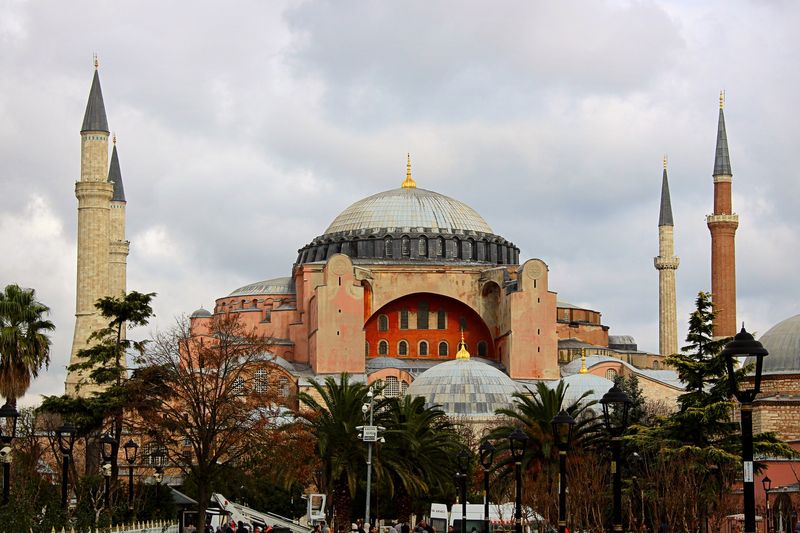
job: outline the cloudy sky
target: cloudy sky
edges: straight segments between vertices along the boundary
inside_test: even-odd
[[[61,394],[74,323],[76,201],[73,186],[80,173],[79,132],[92,75],[92,53],[97,53],[110,128],[116,132],[128,204],[128,289],[157,292],[155,327],[162,327],[248,282],[289,274],[297,249],[321,233],[339,211],[362,197],[399,186],[404,177],[406,152],[411,152],[417,185],[460,199],[480,212],[496,232],[519,245],[523,258],[540,257],[550,266],[551,286],[562,300],[600,310],[612,334],[633,334],[643,349],[657,351],[657,223],[663,153],[668,154],[676,237],[679,333],[682,340],[696,291],[710,289],[710,237],[703,217],[712,211],[712,172],[719,90],[726,89],[726,116],[734,177],[734,208],[741,218],[737,236],[738,316],[760,334],[779,320],[800,312],[798,180],[793,162],[800,133],[795,111],[800,75],[800,4],[789,1],[429,1],[77,2],[1,0],[0,9],[0,282],[34,287],[56,323],[51,369],[35,382],[25,403],[35,402],[38,394]]]

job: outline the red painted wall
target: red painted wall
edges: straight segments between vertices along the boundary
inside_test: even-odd
[[[487,344],[487,358],[497,359],[493,340],[486,325],[477,313],[461,302],[444,296],[427,293],[417,293],[394,300],[372,314],[365,324],[366,341],[369,346],[369,357],[379,357],[378,345],[381,340],[386,340],[389,344],[388,357],[398,357],[398,344],[402,339],[409,343],[408,358],[438,358],[438,346],[440,341],[448,341],[449,348],[447,358],[451,359],[455,357],[461,337],[460,318],[464,317],[466,321],[465,341],[472,356],[478,356],[478,343],[484,340]],[[419,304],[424,301],[428,303],[429,309],[428,330],[417,329],[417,315]],[[444,309],[447,315],[446,330],[437,329],[437,311]],[[400,315],[403,307],[409,310],[409,329],[400,329]],[[389,331],[378,331],[380,315],[387,315],[389,323]],[[428,356],[419,356],[418,345],[421,340],[427,341],[429,346]]]

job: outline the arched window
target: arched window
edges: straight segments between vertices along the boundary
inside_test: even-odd
[[[268,386],[268,374],[266,369],[260,368],[254,372],[253,387],[254,392],[259,393],[263,393],[267,392]]]
[[[420,341],[418,348],[418,352],[420,356],[427,356],[428,354],[428,342],[426,341]]]
[[[427,251],[428,245],[426,236],[420,236],[418,240],[418,256],[422,258],[427,257]]]
[[[404,257],[409,257],[410,255],[410,238],[407,236],[403,236],[401,239],[401,255]]]
[[[388,331],[389,327],[389,320],[387,315],[380,315],[378,319],[378,330],[381,331]]]
[[[438,352],[439,356],[448,356],[449,354],[449,350],[448,343],[445,341],[441,341],[438,346]]]
[[[617,374],[616,370],[612,369],[608,369],[606,372],[606,379],[611,380],[609,381],[614,381],[617,376]]]
[[[659,369],[659,362],[657,361],[653,361],[652,365],[652,369],[657,370]]]
[[[446,315],[446,311],[445,311],[441,309],[437,311],[437,329],[446,329],[447,325]]]
[[[384,340],[381,340],[378,345],[378,354],[381,356],[387,356],[388,354],[388,342]]]
[[[392,238],[387,236],[384,240],[384,253],[385,257],[390,258],[393,256],[393,240]]]
[[[488,345],[486,341],[480,341],[477,345],[478,356],[481,357],[486,357],[488,354]]]
[[[231,389],[234,395],[243,395],[245,388],[245,381],[243,377],[239,376],[234,379],[232,384]]]
[[[281,377],[279,380],[279,388],[281,396],[288,399],[290,393],[289,388],[289,380],[285,377]]]
[[[149,466],[153,467],[166,465],[167,459],[167,453],[166,449],[160,446],[155,442],[147,442],[142,448],[142,462],[144,466]]]
[[[462,259],[470,260],[472,256],[474,246],[472,241],[468,239],[468,240],[463,241],[462,246]]]
[[[365,342],[365,357],[369,357],[369,343],[367,342]]]
[[[436,241],[436,256],[439,257],[444,257],[445,253],[445,241],[443,237],[438,237]]]
[[[398,355],[401,356],[407,356],[408,354],[408,344],[405,340],[401,340],[398,344]]]
[[[400,386],[401,396],[405,396],[406,393],[409,386],[409,383],[405,381],[401,381]]]
[[[385,385],[382,392],[384,397],[396,397],[400,396],[400,386],[398,378],[394,376],[388,376],[386,379]]]
[[[400,329],[409,329],[409,312],[407,308],[403,308],[400,312]]]
[[[459,319],[459,326],[461,331],[466,331],[467,329],[467,322],[465,317],[463,316],[462,315]]]

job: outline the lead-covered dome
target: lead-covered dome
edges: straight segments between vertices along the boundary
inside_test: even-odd
[[[364,230],[398,229],[452,233],[459,231],[492,234],[492,229],[476,211],[464,203],[439,193],[419,188],[397,188],[370,196],[356,202],[340,213],[326,229],[325,234],[332,234]]]
[[[407,395],[424,398],[427,406],[438,405],[448,416],[476,418],[492,417],[499,408],[513,408],[513,393],[523,391],[522,387],[500,370],[490,364],[479,359],[457,359],[438,364],[422,373],[407,389]]]
[[[800,313],[777,324],[763,334],[759,340],[769,353],[763,360],[762,371],[764,375],[775,374],[800,374]],[[752,362],[749,357],[745,364]]]

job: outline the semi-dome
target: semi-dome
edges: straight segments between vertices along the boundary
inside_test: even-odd
[[[564,397],[564,404],[569,405],[575,402],[585,393],[589,393],[583,400],[584,404],[593,401],[599,401],[603,396],[614,384],[611,380],[589,373],[577,373],[562,378],[561,381],[567,386]],[[554,389],[558,385],[558,381],[546,382],[549,388]]]
[[[422,373],[409,387],[406,394],[424,398],[427,406],[438,405],[447,415],[457,417],[483,418],[493,416],[498,408],[513,408],[513,393],[523,391],[522,387],[497,368],[479,359],[468,358],[453,360],[438,364]]]
[[[294,280],[290,277],[280,277],[252,283],[239,288],[230,293],[228,297],[239,296],[266,295],[295,294]]]
[[[190,316],[190,318],[200,318],[211,317],[212,313],[210,311],[205,309],[201,307],[193,312]]]
[[[325,235],[363,230],[400,229],[454,233],[458,231],[475,232],[493,234],[492,229],[476,211],[464,203],[439,193],[419,188],[405,188],[401,187],[373,195],[358,201],[347,208],[338,215],[325,231]]]
[[[777,324],[763,334],[759,340],[769,353],[763,360],[762,374],[772,374],[800,374],[800,313]],[[752,362],[749,357],[744,364]]]

